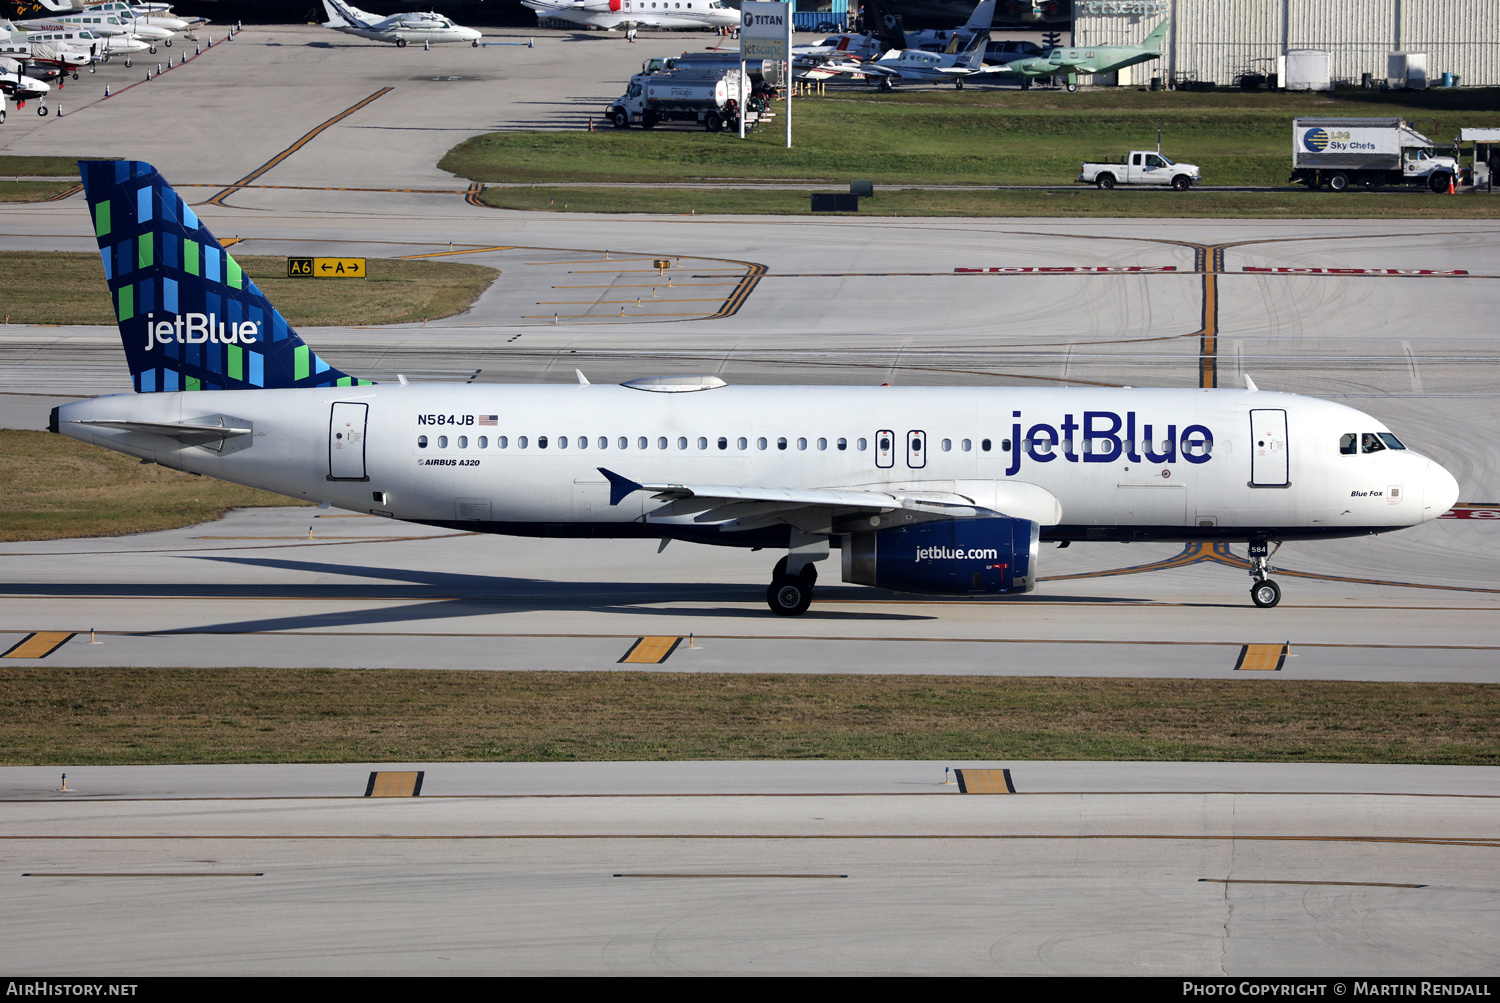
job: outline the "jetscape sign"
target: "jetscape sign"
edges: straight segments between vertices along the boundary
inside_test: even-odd
[[[792,25],[791,3],[747,1],[741,5],[741,55],[744,60],[764,59],[784,62],[788,60]]]

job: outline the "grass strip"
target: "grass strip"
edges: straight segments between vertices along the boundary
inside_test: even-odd
[[[1499,125],[1500,88],[1436,89],[1425,92],[1378,92],[1343,89],[1328,94],[1223,91],[1207,92],[1156,92],[1105,88],[1077,93],[967,87],[964,91],[918,85],[881,95],[853,85],[831,89],[826,97],[795,98],[793,148],[785,150],[780,118],[741,141],[736,137],[668,123],[653,130],[603,128],[601,104],[595,131],[493,133],[471,138],[451,149],[439,166],[461,176],[484,182],[652,182],[753,179],[825,180],[843,185],[853,178],[870,178],[878,184],[1061,184],[1076,178],[1081,161],[1116,161],[1130,149],[1155,148],[1159,118],[1164,153],[1202,167],[1205,183],[1219,185],[1282,185],[1290,175],[1292,119],[1316,116],[1404,117],[1436,143],[1450,142],[1462,126]]]
[[[1500,686],[1484,684],[1238,680],[1002,678],[995,677],[225,668],[70,668],[38,664],[7,666],[0,680],[0,764],[17,765],[407,761],[568,761],[738,759],[996,759],[1337,762],[1493,765],[1500,762]]]
[[[303,502],[262,491],[169,469],[60,435],[40,431],[0,430],[0,465],[7,473],[0,491],[0,541],[7,542],[120,535],[161,530],[215,520],[230,508],[299,505]]]
[[[0,203],[21,203],[40,202],[60,195],[76,186],[77,182],[21,181],[0,180]]]
[[[285,256],[234,255],[246,272],[294,326],[349,326],[406,323],[463,313],[500,273],[494,268],[464,263],[369,258],[367,279],[287,278]],[[0,252],[0,299],[8,323],[114,325],[115,318],[99,255],[91,252],[9,252]]]
[[[873,199],[862,199],[859,213],[819,215],[928,217],[1249,218],[1292,219],[1329,218],[1475,219],[1500,217],[1500,200],[1481,196],[1441,197],[1424,191],[1403,190],[1333,194],[1318,192],[1234,192],[1121,189],[1102,191],[1081,185],[1075,190],[1049,191],[1021,190],[952,191],[881,189]],[[728,188],[712,190],[663,187],[645,188],[507,188],[486,188],[480,200],[495,208],[540,211],[607,213],[809,215],[810,191]]]
[[[121,158],[110,158],[79,156],[34,156],[6,155],[0,157],[0,176],[12,177],[23,176],[53,176],[78,178],[80,174],[78,164],[80,160],[104,160]]]

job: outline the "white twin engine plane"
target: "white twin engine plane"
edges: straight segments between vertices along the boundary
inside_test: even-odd
[[[369,13],[336,0],[322,0],[328,19],[322,26],[348,34],[405,47],[410,42],[438,43],[451,42],[468,42],[475,47],[479,46],[482,35],[478,30],[456,24],[449,19],[435,12],[405,12],[384,17]]]
[[[1456,481],[1441,465],[1406,448],[1380,421],[1343,405],[1255,389],[1074,389],[728,386],[715,377],[658,377],[608,385],[378,385],[333,369],[306,345],[153,167],[142,162],[84,162],[82,175],[136,393],[75,402],[52,411],[51,430],[175,468],[346,508],[430,525],[539,537],[644,537],[784,550],[766,597],[775,614],[798,615],[810,604],[818,563],[840,550],[843,581],[917,593],[960,596],[1024,593],[1035,587],[1039,541],[1211,540],[1249,543],[1254,604],[1274,607],[1281,595],[1265,564],[1270,544],[1291,539],[1352,537],[1419,525],[1447,512],[1458,495]]]

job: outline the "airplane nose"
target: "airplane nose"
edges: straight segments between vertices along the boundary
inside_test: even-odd
[[[1424,495],[1423,520],[1427,521],[1438,518],[1452,508],[1459,495],[1459,486],[1453,475],[1438,463],[1429,460],[1423,479]]]

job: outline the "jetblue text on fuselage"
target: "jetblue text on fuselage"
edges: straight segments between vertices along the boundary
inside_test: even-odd
[[[148,313],[146,326],[147,342],[145,348],[148,352],[157,344],[181,343],[190,344],[207,342],[229,344],[256,344],[259,339],[259,324],[255,321],[234,322],[226,325],[211,314],[189,312],[176,316],[174,320],[157,322],[153,320],[154,314]]]
[[[1213,433],[1204,425],[1192,424],[1184,426],[1179,434],[1177,423],[1141,422],[1135,411],[1120,413],[1100,410],[1082,412],[1082,422],[1076,421],[1073,413],[1065,413],[1061,424],[1035,423],[1026,428],[1020,420],[1013,423],[1010,440],[1011,462],[1005,474],[1010,477],[1020,470],[1023,453],[1036,463],[1047,463],[1061,458],[1066,462],[1105,463],[1124,459],[1138,463],[1169,464],[1177,461],[1180,445],[1182,458],[1197,465],[1211,460]],[[1076,442],[1079,437],[1089,445],[1080,452]],[[1021,419],[1021,412],[1014,411],[1013,418]]]

